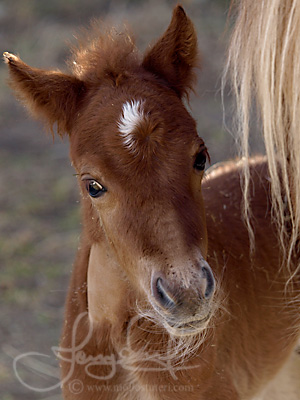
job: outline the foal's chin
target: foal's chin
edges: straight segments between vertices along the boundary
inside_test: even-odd
[[[164,327],[170,335],[176,338],[177,337],[188,337],[197,336],[203,334],[207,327],[209,323],[210,318],[210,314],[204,318],[200,320],[195,320],[187,322],[181,323],[177,323],[173,325],[166,321],[163,322]]]
[[[170,318],[169,314],[163,312],[156,306],[158,305],[151,303],[152,307],[157,315],[156,318],[158,323],[163,326],[170,336],[175,338],[184,337],[190,337],[202,335],[206,330],[208,326],[211,319],[212,313],[211,307],[209,303],[205,306],[197,316],[190,316],[186,315],[185,317],[177,318]]]

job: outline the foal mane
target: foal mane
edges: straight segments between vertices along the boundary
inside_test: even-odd
[[[136,70],[141,63],[141,58],[136,46],[133,38],[126,27],[120,32],[113,28],[105,29],[100,21],[94,20],[91,24],[90,28],[82,30],[80,35],[78,35],[76,45],[71,47],[72,57],[69,63],[71,69],[74,75],[89,85],[98,85],[108,80],[113,82],[117,86],[122,78],[130,71]]]

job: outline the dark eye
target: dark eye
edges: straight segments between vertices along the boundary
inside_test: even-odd
[[[203,171],[205,168],[206,161],[207,157],[207,149],[203,150],[197,154],[193,167],[197,170],[199,171]]]
[[[95,180],[91,179],[86,179],[85,181],[85,185],[88,192],[91,197],[96,198],[100,197],[101,195],[107,191],[107,190],[105,187]]]

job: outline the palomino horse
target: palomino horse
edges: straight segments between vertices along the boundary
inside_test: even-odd
[[[175,399],[249,399],[259,394],[285,363],[295,348],[299,334],[299,316],[297,279],[286,289],[294,265],[291,259],[289,269],[283,267],[284,255],[276,226],[271,217],[271,191],[268,167],[264,159],[253,159],[250,163],[251,190],[248,198],[252,211],[252,229],[255,234],[255,251],[250,252],[249,233],[241,217],[243,193],[240,187],[240,179],[243,163],[227,163],[213,170],[203,179],[205,164],[208,155],[203,140],[198,137],[195,122],[185,108],[182,101],[192,87],[197,59],[197,40],[193,25],[181,7],[177,5],[167,31],[141,59],[129,35],[111,32],[82,40],[74,51],[71,74],[31,68],[14,55],[5,52],[4,56],[9,68],[12,86],[34,115],[43,118],[50,127],[56,122],[59,134],[69,134],[71,160],[77,172],[82,196],[83,232],[66,303],[65,323],[58,355],[61,361],[63,394],[65,399],[129,399],[134,400]]]

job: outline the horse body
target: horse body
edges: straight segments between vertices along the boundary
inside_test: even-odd
[[[250,199],[253,215],[256,247],[254,254],[249,257],[249,238],[248,231],[241,220],[242,192],[239,188],[243,165],[231,162],[211,173],[212,177],[203,183],[203,191],[207,213],[207,224],[209,241],[208,260],[213,269],[222,280],[221,286],[226,294],[225,303],[224,326],[217,346],[220,357],[216,365],[223,363],[224,368],[230,376],[230,380],[237,389],[240,398],[252,398],[259,393],[284,364],[291,351],[296,347],[299,333],[298,293],[297,286],[287,289],[286,284],[290,276],[288,270],[282,267],[283,257],[275,223],[271,216],[272,207],[270,195],[270,181],[266,159],[257,158],[250,160],[251,195]],[[217,387],[218,375],[213,386]],[[211,398],[219,398],[217,394]]]
[[[83,43],[75,50],[71,74],[38,70],[28,66],[15,56],[5,53],[5,58],[10,68],[12,85],[34,114],[43,118],[51,125],[57,123],[58,133],[69,133],[71,160],[77,172],[82,197],[83,219],[83,232],[66,302],[65,321],[59,354],[61,362],[64,399],[188,399],[249,399],[261,391],[266,383],[274,377],[294,349],[299,333],[299,315],[297,307],[297,282],[286,291],[291,271],[283,266],[284,256],[271,215],[270,183],[265,160],[252,160],[251,171],[253,194],[250,198],[253,210],[256,245],[254,254],[250,252],[248,231],[241,218],[242,191],[240,187],[241,165],[230,163],[213,171],[203,180],[207,150],[202,139],[198,138],[195,122],[184,107],[182,99],[192,87],[197,56],[195,29],[179,5],[175,9],[169,28],[141,60],[129,36],[110,34]]]

